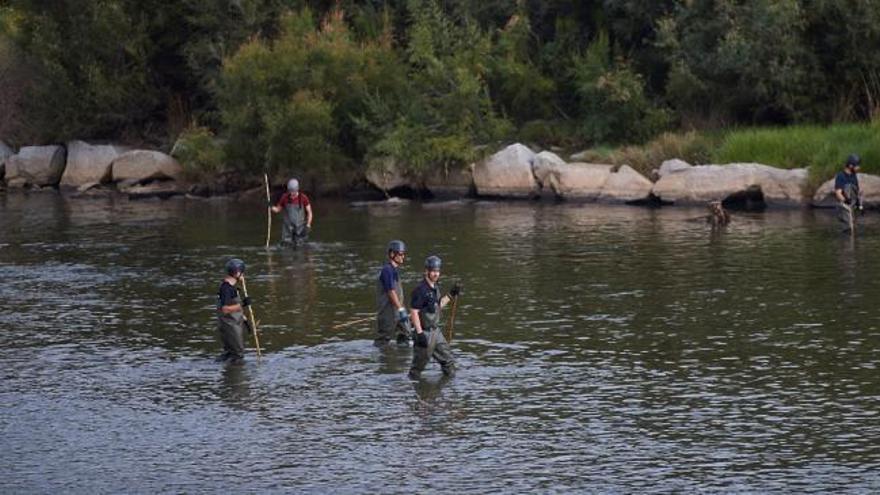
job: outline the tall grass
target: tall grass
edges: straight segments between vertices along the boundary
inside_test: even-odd
[[[755,162],[782,168],[809,167],[811,184],[816,185],[830,178],[841,169],[846,157],[853,152],[862,156],[862,173],[880,173],[880,120],[870,124],[838,124],[826,127],[812,126],[793,126],[781,128],[759,128],[732,130],[726,134],[711,156],[714,163]]]

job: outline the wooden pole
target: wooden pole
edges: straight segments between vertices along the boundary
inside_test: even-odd
[[[271,230],[271,220],[272,216],[270,188],[267,173],[264,173],[264,179],[266,192],[267,204],[267,228],[266,241],[265,248],[268,249],[270,244]]]
[[[255,344],[258,358],[262,357],[261,356],[261,350],[258,335],[258,329],[254,314],[253,308],[249,304],[248,308],[249,312],[249,316]],[[242,292],[244,297],[248,297],[245,278],[243,274],[242,274],[240,279],[242,284]]]
[[[457,306],[458,296],[452,297],[452,307],[449,321],[447,327],[447,343],[451,343],[452,341],[454,329],[454,323],[456,312]]]
[[[373,314],[370,316],[358,319],[344,323],[338,324],[330,328],[336,330],[337,329],[353,325],[355,324],[364,322],[374,318]]]

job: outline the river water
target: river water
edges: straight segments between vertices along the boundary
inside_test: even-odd
[[[319,199],[311,243],[300,251],[264,250],[266,222],[263,205],[222,199],[149,201],[0,193],[0,439],[0,490],[4,493],[291,493],[392,493],[459,492],[478,493],[807,492],[862,493],[880,490],[880,309],[880,271],[872,256],[880,250],[880,222],[869,216],[857,237],[843,236],[829,211],[792,210],[734,214],[732,225],[715,232],[698,219],[703,210],[541,203],[464,202],[355,205]],[[370,322],[336,330],[331,327],[372,313],[375,281],[389,239],[405,239],[411,256],[402,273],[406,288],[415,287],[425,255],[443,256],[445,281],[462,280],[466,288],[457,309],[453,350],[459,362],[459,375],[447,382],[433,362],[417,384],[406,379],[410,349],[374,350]],[[218,365],[213,306],[225,259],[243,257],[266,354],[259,361],[252,351],[242,368]]]

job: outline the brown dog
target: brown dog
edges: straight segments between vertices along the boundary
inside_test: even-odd
[[[722,226],[728,224],[730,221],[730,216],[723,206],[721,201],[717,200],[708,203],[707,207],[709,211],[709,215],[707,217],[707,222],[711,224],[714,227]]]

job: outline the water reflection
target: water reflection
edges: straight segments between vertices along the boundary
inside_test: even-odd
[[[0,297],[0,351],[3,364],[0,466],[7,492],[126,492],[134,485],[145,491],[375,491],[394,493],[452,490],[478,492],[872,492],[880,488],[880,430],[875,419],[880,408],[880,331],[875,302],[880,295],[880,268],[870,260],[880,246],[880,223],[869,219],[855,238],[840,236],[833,215],[820,211],[782,210],[756,214],[735,212],[730,225],[714,232],[703,220],[703,209],[618,207],[522,202],[352,206],[320,200],[320,221],[306,250],[265,250],[265,204],[218,200],[133,203],[121,198],[70,198],[49,194],[0,194]],[[411,254],[401,273],[408,290],[421,277],[421,261],[432,252],[444,256],[444,280],[461,279],[467,288],[457,309],[453,351],[462,367],[450,382],[433,363],[417,383],[407,379],[412,349],[372,348],[375,279],[389,239],[404,238]],[[218,351],[212,303],[227,257],[243,257],[267,355],[258,361],[251,350],[246,366],[224,367],[211,362]],[[334,330],[333,325],[365,317],[367,322]],[[244,455],[228,463],[229,444]]]

